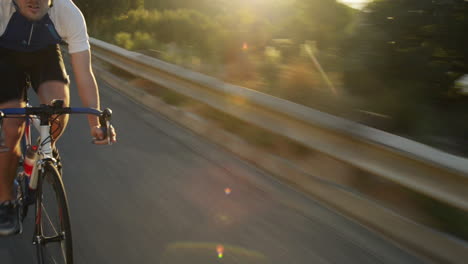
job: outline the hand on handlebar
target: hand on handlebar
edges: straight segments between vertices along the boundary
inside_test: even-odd
[[[114,127],[112,126],[110,122],[112,117],[112,110],[108,108],[104,109],[99,117],[99,120],[100,126],[93,126],[91,129],[91,133],[93,137],[93,142],[94,144],[103,145],[107,144],[110,145],[116,142],[116,135]]]
[[[107,128],[99,126],[95,126],[91,127],[91,134],[93,138],[93,144],[102,145],[106,145],[111,144],[116,142],[116,133],[114,128],[111,124],[109,127],[109,131],[107,131]],[[108,134],[111,137],[107,137]]]

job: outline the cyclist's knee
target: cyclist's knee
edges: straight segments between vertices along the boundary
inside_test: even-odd
[[[2,124],[2,129],[4,134],[4,138],[6,146],[10,149],[10,152],[18,152],[18,144],[22,135],[24,128],[24,123],[25,123],[23,118],[4,118]],[[14,100],[0,104],[0,109],[5,108],[11,108],[24,107],[25,103],[18,100]]]
[[[42,104],[49,104],[52,100],[57,99],[63,100],[64,102],[64,106],[69,106],[69,99],[70,101],[69,90],[68,85],[60,81],[48,81],[41,84],[38,89],[38,95]]]
[[[69,106],[69,88],[67,84],[63,82],[59,81],[48,81],[41,84],[38,89],[38,95],[42,104],[50,104],[52,100],[56,99],[64,101],[64,106],[67,107]],[[53,144],[58,139],[63,132],[67,124],[69,119],[68,115],[63,115],[58,117],[56,116],[51,117],[52,132],[52,136]]]
[[[2,128],[4,133],[4,136],[5,144],[9,149],[9,153],[19,154],[19,148],[18,148],[20,140],[21,137],[24,129],[24,120],[22,119],[18,119],[14,118],[16,119],[4,119]]]

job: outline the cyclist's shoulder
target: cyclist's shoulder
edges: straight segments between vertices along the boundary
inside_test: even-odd
[[[0,2],[0,11],[2,11],[10,8],[14,8],[13,0],[3,0],[1,1]]]
[[[15,10],[12,0],[0,0],[0,35],[2,35],[5,30],[8,23],[11,17]]]
[[[77,27],[82,27],[86,25],[81,21],[84,21],[83,16],[81,12],[77,6],[70,0],[54,0],[53,8],[52,6],[48,13],[55,25],[59,24],[61,25],[66,24],[76,28]]]
[[[53,5],[51,8],[51,10],[55,10],[65,12],[75,12],[80,9],[78,9],[78,8],[72,0],[54,0]]]
[[[6,16],[7,16],[15,11],[15,8],[12,0],[0,0],[0,13],[2,21]]]

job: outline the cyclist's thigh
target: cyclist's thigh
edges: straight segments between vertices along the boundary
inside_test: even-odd
[[[49,104],[52,100],[57,99],[63,100],[64,102],[64,106],[69,106],[69,90],[68,85],[58,81],[47,81],[45,82],[44,82],[40,85],[37,93],[41,104]]]
[[[59,45],[51,45],[44,49],[34,53],[36,60],[36,62],[31,72],[31,81],[33,89],[42,97],[42,95],[55,94],[60,98],[51,98],[54,99],[67,99],[62,97],[68,97],[68,90],[69,78],[65,68]],[[41,102],[45,104],[49,102]]]
[[[26,89],[27,89],[27,81],[26,70],[23,66],[18,64],[17,52],[1,48],[0,49],[0,104],[11,101],[24,101]]]

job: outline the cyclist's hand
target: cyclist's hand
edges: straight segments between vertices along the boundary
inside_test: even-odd
[[[91,134],[93,138],[93,144],[101,145],[105,145],[109,144],[109,140],[106,138],[106,134],[104,129],[100,126],[94,126],[92,127],[91,128]],[[116,141],[116,133],[114,127],[111,125],[109,129],[110,129],[110,143],[115,143]]]

